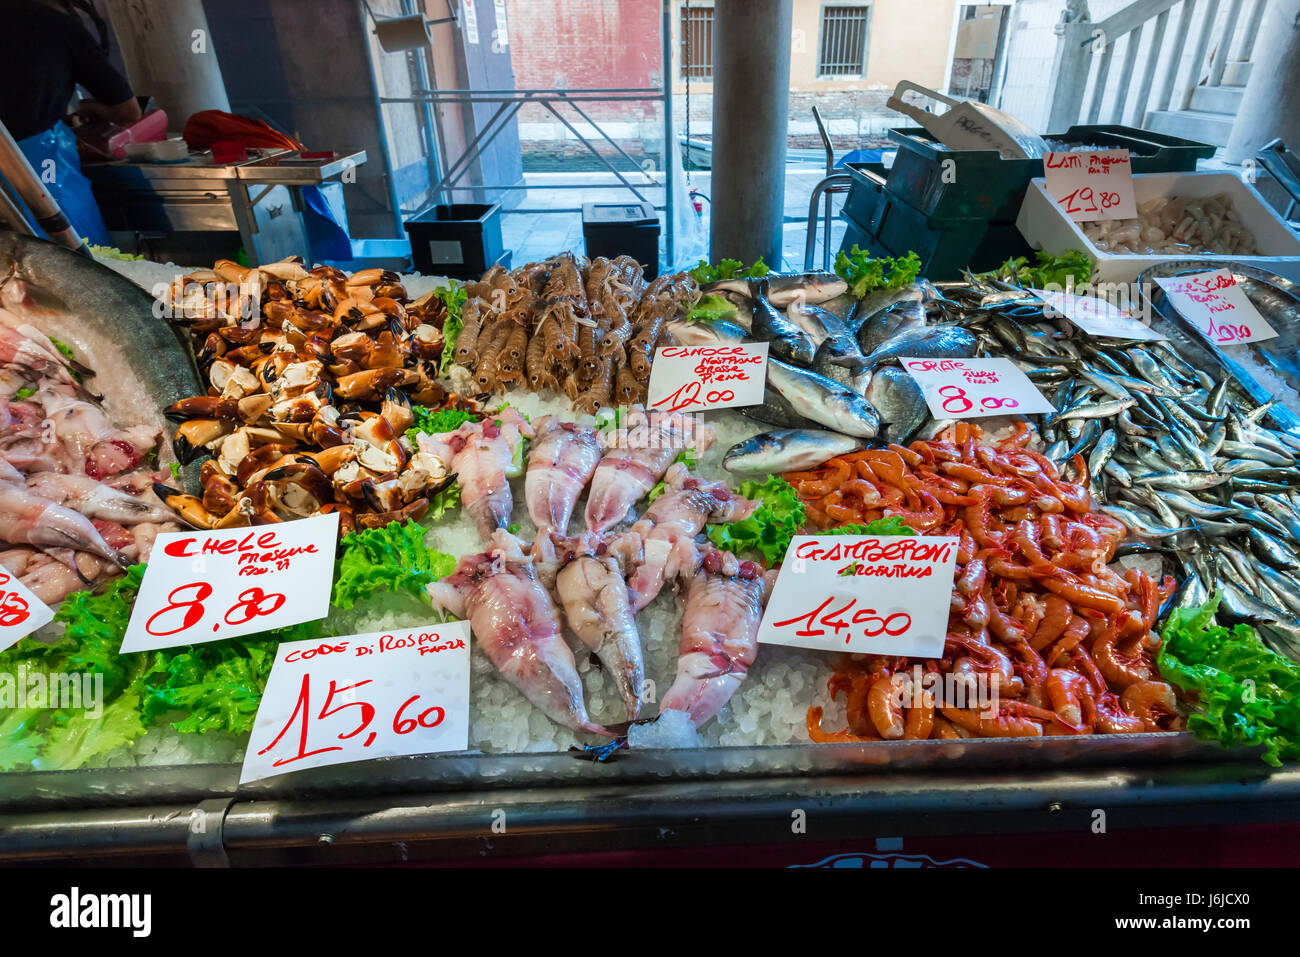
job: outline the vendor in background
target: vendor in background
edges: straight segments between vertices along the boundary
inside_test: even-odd
[[[86,120],[106,120],[123,126],[140,118],[141,110],[127,79],[113,67],[108,58],[108,27],[88,0],[0,0],[0,118],[78,233],[89,243],[107,245],[108,235],[87,179],[81,174],[75,136],[64,120],[78,84],[95,99],[81,99],[77,114]],[[93,37],[83,25],[77,13],[86,14],[98,35]]]

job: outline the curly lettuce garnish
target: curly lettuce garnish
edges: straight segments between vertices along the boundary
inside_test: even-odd
[[[719,548],[730,551],[740,557],[759,554],[769,568],[783,559],[793,538],[805,522],[805,508],[793,486],[778,476],[771,476],[762,484],[752,481],[742,481],[737,494],[759,501],[759,506],[749,518],[736,522],[708,526],[706,532],[710,541]]]
[[[688,272],[699,284],[739,278],[761,278],[769,273],[770,269],[761,257],[747,269],[741,261],[733,259],[723,259],[715,266],[710,265],[707,260],[701,259],[697,265]]]
[[[425,585],[449,574],[456,567],[456,557],[429,548],[424,541],[425,530],[412,519],[402,523],[391,523],[386,526],[349,533],[341,541],[341,556],[338,561],[331,602],[336,608],[349,609],[359,600],[383,590],[402,591],[418,597],[423,596]]]
[[[865,535],[888,536],[913,536],[917,533],[898,516],[889,516],[864,524],[846,524],[835,528],[817,532],[818,535]]]
[[[685,317],[686,322],[711,322],[723,319],[729,319],[737,314],[737,308],[733,303],[720,294],[713,293],[704,296],[693,306],[689,309]]]
[[[1187,728],[1199,738],[1218,741],[1226,747],[1262,745],[1262,761],[1279,767],[1283,760],[1300,758],[1300,666],[1268,649],[1249,625],[1239,624],[1230,629],[1217,625],[1214,620],[1221,596],[1217,595],[1199,608],[1172,610],[1164,626],[1156,663],[1162,676],[1192,698],[1195,711],[1188,717]]]
[[[848,253],[841,250],[837,255],[834,267],[834,272],[848,283],[850,293],[859,300],[876,289],[898,289],[908,286],[916,280],[921,268],[921,261],[913,251],[901,258],[887,257],[873,258],[855,244]]]
[[[415,419],[414,424],[406,430],[405,437],[414,442],[419,432],[431,435],[455,431],[462,423],[476,421],[481,417],[479,414],[461,409],[446,408],[435,411],[419,405],[412,405],[411,409]]]
[[[1056,256],[1042,250],[1036,251],[1037,265],[1030,266],[1027,257],[1010,258],[995,270],[977,275],[983,277],[1014,281],[1027,288],[1044,289],[1053,286],[1064,288],[1072,281],[1075,287],[1090,282],[1093,268],[1093,262],[1081,251],[1069,249]]]
[[[454,283],[448,286],[438,287],[432,293],[443,302],[448,312],[442,327],[444,345],[440,358],[438,372],[439,376],[446,376],[454,362],[455,345],[463,326],[462,308],[468,297],[467,290],[462,286]]]

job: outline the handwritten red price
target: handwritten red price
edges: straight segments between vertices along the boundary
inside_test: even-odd
[[[1119,192],[1095,191],[1090,187],[1082,187],[1061,198],[1060,203],[1069,214],[1086,213],[1096,213],[1116,207],[1120,204],[1121,198]]]
[[[832,604],[844,601],[831,596],[808,613],[785,620],[772,623],[774,628],[784,628],[804,622],[805,627],[794,632],[797,636],[804,638],[820,637],[826,634],[825,628],[817,628],[818,623],[832,629],[837,637],[843,631],[846,645],[853,640],[853,626],[863,625],[860,634],[865,638],[872,638],[884,635],[895,637],[906,634],[912,623],[911,616],[903,611],[883,616],[873,608],[862,607],[857,610],[847,622],[843,617],[857,605],[857,599],[851,599],[841,607],[822,615],[823,611]]]
[[[298,698],[289,720],[270,744],[258,751],[258,755],[265,755],[276,747],[296,722],[299,726],[296,752],[272,761],[273,767],[281,767],[314,755],[343,750],[342,745],[334,745],[308,750],[308,742],[311,707],[310,674],[303,674]],[[345,741],[359,735],[370,727],[377,713],[375,706],[365,701],[346,700],[332,707],[335,696],[372,684],[372,678],[340,687],[332,679],[315,720],[324,721],[348,708],[360,708],[360,720],[355,728],[337,733],[336,740]],[[446,709],[437,705],[428,706],[413,718],[404,716],[405,710],[421,698],[418,694],[405,699],[392,718],[392,729],[395,734],[409,734],[418,727],[435,728],[446,718]],[[361,747],[370,747],[378,736],[378,732],[371,730]]]
[[[465,749],[468,745],[469,671],[469,623],[455,622],[421,631],[365,634],[339,638],[281,643],[265,687],[241,773],[240,783],[292,771],[373,758]]]
[[[205,582],[192,582],[175,588],[167,595],[168,603],[148,618],[144,629],[150,634],[157,637],[166,637],[193,627],[204,617],[206,610],[203,603],[213,592],[212,586]],[[255,617],[271,614],[280,608],[286,600],[286,595],[275,593],[267,594],[255,586],[240,593],[237,602],[226,610],[222,617],[227,625],[243,625]],[[179,623],[175,622],[175,611],[186,609]],[[194,594],[187,599],[182,597],[182,593],[194,589]],[[174,622],[176,627],[168,629],[163,626]],[[220,623],[214,623],[213,630],[218,630]]]
[[[1222,344],[1235,344],[1258,341],[1276,337],[1276,331],[1264,320],[1230,270],[1225,268],[1201,274],[1172,278],[1156,278],[1156,282],[1163,288],[1171,304],[1210,341]]]
[[[735,397],[734,390],[713,390],[705,393],[703,401],[700,398],[703,388],[700,382],[688,382],[668,396],[653,404],[654,408],[664,407],[662,411],[671,412],[682,411],[696,406],[705,407],[732,401]]]
[[[30,616],[30,609],[27,601],[19,592],[3,589],[13,580],[12,575],[0,569],[0,627],[15,628],[27,621]]]
[[[961,418],[1000,415],[1009,413],[1028,414],[1051,411],[1051,406],[1024,373],[1009,359],[971,359],[940,362],[924,359],[902,358],[900,364],[920,385],[931,413],[937,418]]]

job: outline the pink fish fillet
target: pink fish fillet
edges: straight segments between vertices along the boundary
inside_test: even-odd
[[[595,428],[560,421],[556,416],[546,416],[534,423],[535,437],[530,453],[525,484],[526,499],[530,516],[539,530],[553,529],[565,535],[575,505],[601,458],[599,434]]]
[[[502,676],[557,724],[609,737],[613,733],[589,719],[573,654],[562,635],[558,608],[538,577],[531,559],[524,556],[516,539],[503,530],[494,534],[490,552],[463,558],[452,576],[427,587],[434,606],[468,618],[480,647]]]
[[[605,442],[607,450],[593,474],[585,515],[588,530],[600,534],[624,519],[630,509],[651,490],[681,451],[692,448],[701,455],[707,449],[716,435],[712,427],[698,424],[695,420],[682,414],[648,413],[635,405],[628,416],[627,427],[607,435]]]
[[[759,504],[733,492],[722,482],[710,483],[691,475],[683,463],[670,466],[665,477],[667,490],[653,502],[629,533],[640,537],[640,552],[628,585],[634,611],[640,611],[656,597],[666,581],[693,567],[697,560],[694,539],[708,522],[720,523],[740,521],[750,516]]]
[[[701,567],[687,583],[676,677],[661,702],[660,712],[672,710],[685,712],[697,729],[718,713],[743,681],[757,653],[757,634],[770,587],[760,568],[752,562],[739,562],[729,553],[710,550],[702,556]]]
[[[124,567],[130,564],[129,560],[105,541],[98,530],[87,518],[72,510],[31,493],[25,487],[12,483],[0,483],[0,539],[16,545],[29,544],[38,547],[69,548],[97,555]]]
[[[465,423],[454,432],[434,435],[418,434],[419,450],[434,455],[456,473],[463,504],[473,518],[482,537],[486,540],[509,523],[513,502],[507,474],[523,436],[532,436],[532,428],[514,408],[506,407],[479,422]]]

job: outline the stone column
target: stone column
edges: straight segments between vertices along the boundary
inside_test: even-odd
[[[712,179],[710,245],[711,259],[734,258],[749,263],[762,256],[770,267],[779,270],[781,263],[792,23],[792,0],[716,0],[714,18]]]
[[[129,80],[136,95],[151,95],[167,114],[170,129],[178,132],[193,113],[207,109],[229,111],[230,107],[221,71],[201,0],[107,0],[108,12],[121,49]]]

